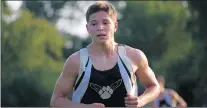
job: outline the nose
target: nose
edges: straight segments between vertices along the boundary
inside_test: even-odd
[[[104,29],[104,25],[100,24],[98,26],[98,31],[103,31]]]

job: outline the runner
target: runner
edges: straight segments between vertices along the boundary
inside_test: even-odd
[[[51,106],[56,107],[84,107],[82,108],[94,106],[101,107],[140,107],[154,100],[158,96],[159,92],[159,85],[152,70],[148,65],[148,61],[145,55],[141,50],[137,49],[124,45],[119,44],[114,41],[114,34],[118,27],[117,17],[117,13],[113,5],[107,2],[97,2],[90,6],[87,11],[86,16],[87,25],[86,26],[88,33],[91,35],[92,41],[88,46],[73,54],[67,59],[64,65],[63,70],[57,81],[51,100]],[[138,97],[137,84],[136,79],[138,78],[142,84],[146,86],[146,91],[142,95]],[[68,93],[73,93],[72,100],[69,100],[67,97]]]
[[[179,96],[177,92],[171,89],[166,89],[165,86],[165,80],[163,76],[159,76],[158,79],[158,81],[160,85],[160,93],[157,99],[155,99],[153,106],[154,108],[161,107],[187,107],[187,105],[185,101]]]

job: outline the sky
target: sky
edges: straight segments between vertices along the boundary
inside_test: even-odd
[[[70,13],[72,13],[80,20],[76,21],[72,21],[62,18],[59,19],[56,24],[56,27],[58,31],[63,32],[69,33],[73,35],[76,35],[83,38],[86,38],[88,35],[86,28],[86,25],[85,14],[80,14],[77,12],[75,12],[71,9],[67,7],[65,7],[62,11],[62,13],[61,11],[62,16],[66,16]],[[13,11],[17,11],[20,7],[22,5],[23,1],[6,1],[8,5]],[[94,1],[79,1],[78,3],[81,8],[82,8],[85,13],[90,4],[94,3]],[[187,6],[187,2],[185,1],[182,2],[185,7]],[[124,8],[124,6],[123,3],[119,2],[122,3],[119,5],[122,7],[121,5],[123,5]]]
[[[60,31],[62,32],[62,31],[67,33],[71,33],[70,34],[79,36],[83,38],[86,38],[88,35],[86,28],[86,24],[85,17],[84,15],[80,15],[82,16],[78,15],[80,16],[80,20],[79,21],[75,21],[71,22],[70,21],[63,18],[59,19],[56,24],[56,28]],[[14,11],[18,11],[16,10],[20,9],[21,5],[22,5],[23,1],[6,1],[6,2],[10,8]],[[94,3],[93,2],[93,1],[91,2],[83,3],[83,2],[79,4],[81,7],[84,6],[83,9],[85,12],[87,8],[90,4]],[[62,14],[64,14],[68,13],[68,8],[64,8],[66,9],[63,9]],[[73,12],[72,10],[71,12]]]
[[[22,4],[22,1],[6,1],[6,2],[10,8],[14,11],[18,10]]]

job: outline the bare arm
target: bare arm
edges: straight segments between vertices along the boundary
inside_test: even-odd
[[[146,88],[145,92],[140,96],[137,98],[139,99],[141,103],[138,103],[144,105],[148,103],[153,101],[159,94],[160,93],[158,81],[156,79],[154,73],[150,67],[149,67],[147,58],[146,58],[145,54],[141,51],[137,49],[133,49],[133,51],[131,57],[132,57],[134,62],[137,66],[138,68],[135,72],[135,74],[142,84],[144,84]]]
[[[50,105],[53,107],[68,107],[66,106],[75,107],[86,107],[86,105],[82,104],[74,103],[70,100],[67,97],[68,93],[72,93],[72,91],[74,83],[79,71],[79,67],[80,63],[79,53],[77,52],[70,56],[66,61],[64,65],[63,70],[56,83],[54,91],[52,96]]]
[[[182,107],[187,107],[187,104],[181,96],[179,96],[177,92],[173,90],[170,90],[170,93],[173,98],[174,99],[175,99],[179,106]]]

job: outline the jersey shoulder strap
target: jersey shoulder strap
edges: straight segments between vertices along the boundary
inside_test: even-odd
[[[125,45],[122,45],[122,44],[118,46],[118,51],[119,55],[123,61],[127,68],[130,72],[133,72],[132,66],[130,60],[127,55]]]
[[[127,45],[120,44],[118,47],[118,51],[119,55],[126,67],[130,73],[133,84],[135,84],[136,80],[136,77],[133,71],[132,65],[128,56],[127,57],[126,48],[125,46]]]
[[[169,89],[165,90],[164,94],[164,98],[168,104],[172,106],[172,102],[171,97],[169,91]]]
[[[78,80],[79,80],[81,75],[82,75],[83,72],[85,72],[87,62],[89,57],[88,54],[87,48],[83,48],[81,49],[80,50],[80,61],[79,74],[78,76],[75,84],[76,84]]]

